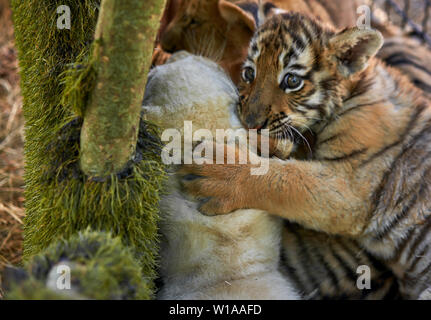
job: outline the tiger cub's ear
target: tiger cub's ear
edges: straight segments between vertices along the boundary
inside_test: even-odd
[[[361,29],[354,27],[344,30],[334,35],[329,41],[329,53],[336,61],[339,70],[344,77],[348,77],[356,73],[364,70],[367,66],[370,58],[376,55],[376,54],[383,44],[383,37],[379,31],[367,29]]]
[[[250,31],[254,32],[256,29],[256,24],[254,19],[252,15],[241,8],[237,5],[233,3],[229,2],[225,0],[219,0],[218,6],[220,14],[225,21],[229,24],[237,24],[239,23],[245,25]]]

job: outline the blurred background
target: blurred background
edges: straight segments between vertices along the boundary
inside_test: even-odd
[[[23,131],[22,98],[20,94],[17,58],[16,51],[14,47],[13,30],[11,12],[9,5],[10,0],[0,0],[0,273],[6,264],[16,264],[20,262],[22,239],[22,220],[24,216],[23,202],[24,204],[23,187]]]

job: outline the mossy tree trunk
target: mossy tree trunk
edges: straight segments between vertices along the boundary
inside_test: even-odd
[[[24,259],[29,262],[35,255],[44,254],[46,248],[86,230],[103,233],[107,232],[120,239],[121,244],[129,249],[141,268],[139,278],[143,280],[149,298],[156,271],[158,203],[166,172],[160,158],[160,142],[157,138],[157,128],[139,118],[139,107],[143,92],[146,72],[150,64],[153,42],[164,0],[104,0],[102,5],[107,20],[99,23],[98,41],[93,42],[101,0],[12,0],[13,15],[20,68],[22,94],[24,99],[23,109],[26,123],[25,134],[25,152],[26,216],[24,226]],[[59,6],[68,6],[71,11],[71,30],[57,28],[58,10]],[[80,161],[81,149],[83,157]]]
[[[102,4],[96,31],[96,41],[94,52],[97,78],[86,109],[81,136],[81,167],[86,174],[90,176],[104,177],[122,170],[126,164],[130,160],[135,149],[138,132],[140,109],[146,79],[145,74],[149,68],[151,60],[153,46],[164,1],[158,0],[104,0]]]

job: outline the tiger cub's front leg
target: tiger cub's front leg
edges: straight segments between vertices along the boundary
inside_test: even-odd
[[[208,214],[225,214],[241,208],[257,208],[296,222],[306,227],[334,234],[357,235],[363,230],[367,220],[367,211],[364,202],[359,195],[353,191],[348,178],[349,174],[342,165],[325,164],[318,161],[305,161],[291,160],[283,161],[270,159],[268,173],[260,175],[251,175],[252,164],[238,165],[186,165],[181,170],[181,178],[183,187],[188,193],[201,200],[201,212]]]

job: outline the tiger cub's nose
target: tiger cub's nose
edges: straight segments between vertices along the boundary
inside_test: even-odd
[[[267,123],[267,119],[263,118],[264,119],[259,119],[259,117],[257,115],[253,114],[249,114],[245,119],[247,127],[250,129],[256,129],[258,130],[263,128]]]

